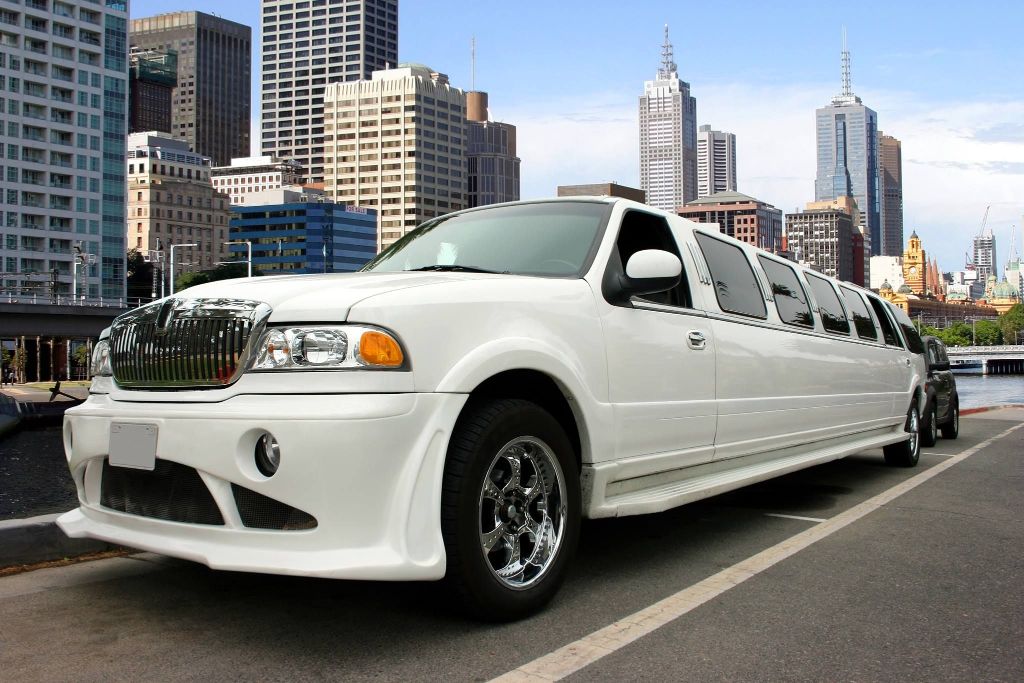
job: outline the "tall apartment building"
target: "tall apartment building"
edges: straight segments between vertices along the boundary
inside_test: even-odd
[[[474,207],[520,200],[520,160],[516,155],[516,127],[510,124],[490,121],[488,114],[488,96],[486,92],[472,91],[467,93],[466,133],[467,141],[466,159],[467,163],[467,207]]]
[[[640,153],[640,184],[650,205],[671,212],[697,198],[697,148],[696,99],[690,95],[690,85],[679,78],[666,24],[664,43],[662,49],[662,63],[655,80],[645,82],[645,92],[639,99]]]
[[[736,169],[736,134],[712,130],[710,125],[701,125],[697,135],[697,199],[703,198],[716,193],[737,190]]]
[[[855,273],[857,250],[863,255],[863,242],[856,238],[860,235],[853,223],[853,219],[850,214],[837,208],[810,209],[785,215],[787,245],[796,260],[832,277],[863,285],[863,274],[858,281]]]
[[[990,274],[999,277],[995,238],[991,228],[987,228],[973,238],[973,263],[978,276],[978,281],[983,288]]]
[[[291,160],[281,161],[269,156],[233,158],[229,166],[212,167],[212,181],[215,189],[230,196],[231,205],[246,204],[248,199],[261,192],[289,186],[301,185],[303,181],[304,171],[299,163]]]
[[[0,138],[1,213],[0,234],[0,291],[17,296],[71,291],[76,284],[78,295],[120,297],[125,295],[124,200],[124,142],[127,119],[127,3],[122,1],[62,0],[7,0],[0,7]]]
[[[781,251],[782,241],[783,217],[782,211],[765,202],[737,192],[721,192],[704,198],[695,200],[676,210],[678,215],[699,223],[716,223],[723,233],[759,248],[775,253]]]
[[[152,131],[170,132],[172,127],[172,106],[174,89],[177,83],[177,53],[172,50],[149,50],[132,46],[129,56],[130,73],[129,82],[129,133]]]
[[[138,133],[129,135],[127,161],[128,191],[128,209],[127,238],[128,248],[143,252],[156,251],[164,262],[164,272],[169,279],[187,271],[209,270],[228,257],[229,197],[214,190],[211,181],[211,161],[209,157],[190,151],[187,142],[151,133]],[[175,249],[175,273],[170,272],[170,247],[176,244],[197,244],[195,246]]]
[[[853,197],[860,211],[866,235],[870,238],[872,255],[880,255],[882,246],[879,186],[879,169],[877,113],[863,104],[861,98],[853,94],[850,77],[850,55],[844,39],[842,58],[843,92],[833,98],[830,105],[816,110],[817,171],[815,185],[815,197],[816,201],[831,200],[845,196]]]
[[[398,64],[398,0],[318,0],[312,3],[289,0],[262,0],[262,128],[260,145],[263,154],[298,161],[306,170],[308,183],[322,183],[325,175],[323,148],[325,143],[324,94],[327,84],[343,81],[371,80],[373,71],[388,69]]]
[[[230,229],[232,240],[251,242],[252,248],[253,270],[265,274],[283,274],[349,272],[358,270],[377,254],[377,211],[349,205],[337,204],[325,199],[321,192],[280,188],[260,192],[248,198],[251,203],[232,207]],[[244,255],[245,245],[234,245],[235,249]]]
[[[892,136],[886,135],[879,131],[879,176],[881,236],[882,242],[880,251],[883,255],[896,256],[900,253],[903,242],[904,213],[903,208],[901,141]]]
[[[407,64],[394,69],[373,72],[372,80],[331,84],[324,92],[325,163],[324,174],[325,191],[334,201],[378,209],[380,222],[379,245],[384,249],[426,219],[466,208],[466,180],[465,91],[451,86],[447,76],[420,64]]]
[[[173,93],[171,130],[165,131],[188,142],[191,149],[198,154],[211,157],[214,164],[225,165],[233,158],[250,155],[251,81],[251,27],[198,11],[182,11],[131,20],[130,42],[133,47],[146,50],[166,51],[172,50],[177,53],[177,85]]]

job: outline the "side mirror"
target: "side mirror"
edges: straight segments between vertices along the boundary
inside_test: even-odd
[[[937,362],[930,364],[929,370],[934,371],[950,371],[950,362]]]
[[[611,282],[606,281],[605,292],[611,302],[626,303],[633,296],[662,292],[674,288],[680,281],[683,266],[676,255],[662,250],[650,249],[636,252],[627,261],[625,274],[621,273]]]

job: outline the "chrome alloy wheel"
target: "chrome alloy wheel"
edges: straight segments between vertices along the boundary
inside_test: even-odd
[[[914,408],[910,410],[906,430],[910,435],[908,446],[911,454],[917,453],[919,448],[920,426],[918,411]]]
[[[480,539],[481,549],[492,574],[506,587],[516,590],[525,589],[543,577],[554,561],[563,540],[567,516],[565,479],[558,459],[547,444],[535,437],[524,436],[513,439],[503,446],[487,468],[479,498]]]

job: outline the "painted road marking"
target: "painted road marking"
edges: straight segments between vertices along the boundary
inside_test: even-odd
[[[521,666],[492,680],[501,683],[524,681],[558,681],[574,673],[667,624],[813,544],[833,534],[922,484],[998,440],[1023,427],[1023,422],[924,471],[888,490],[747,559],[620,620]]]
[[[812,522],[818,523],[825,522],[827,519],[803,516],[774,513],[765,513],[765,516],[789,519]]]
[[[960,454],[952,454],[940,453],[928,451],[922,451],[922,454],[927,455],[934,455],[944,457],[955,457]]]

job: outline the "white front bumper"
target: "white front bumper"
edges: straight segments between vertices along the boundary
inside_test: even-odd
[[[445,573],[445,555],[440,529],[440,488],[450,431],[466,399],[466,394],[362,394],[354,395],[239,395],[219,403],[117,403],[105,395],[92,395],[86,403],[67,412],[64,427],[65,447],[82,506],[58,518],[59,526],[71,537],[88,537],[200,562],[219,569],[340,578],[390,580],[440,579]],[[158,427],[157,457],[194,468],[209,489],[226,523],[220,526],[171,522],[113,511],[100,505],[100,473],[109,449],[110,426],[113,421],[152,424]],[[305,530],[265,530],[248,528],[242,523],[231,489],[233,483],[306,512],[317,520],[316,528]],[[281,465],[274,477],[264,478],[253,465],[256,440],[264,433],[271,433],[281,446]]]

